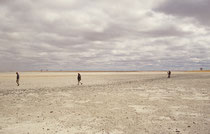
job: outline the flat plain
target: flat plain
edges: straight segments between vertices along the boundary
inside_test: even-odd
[[[81,72],[83,85],[77,85],[77,72],[20,72],[20,87],[16,86],[16,74],[14,73],[0,73],[0,134],[148,134],[210,134],[210,72],[172,72],[172,77],[168,80],[166,72]]]

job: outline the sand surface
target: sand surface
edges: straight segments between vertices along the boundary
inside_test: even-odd
[[[210,134],[210,73],[198,73],[180,72],[172,73],[172,78],[168,80],[165,72],[125,72],[115,73],[111,72],[85,73],[81,73],[83,85],[78,87],[77,82],[77,73],[69,72],[20,72],[20,86],[17,87],[15,81],[16,77],[15,73],[0,73],[0,134],[145,134],[206,134]]]

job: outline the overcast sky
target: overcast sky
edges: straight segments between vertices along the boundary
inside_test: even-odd
[[[202,67],[205,69],[210,69],[210,0],[0,0],[0,71],[25,71],[45,69],[52,70],[169,70],[187,70],[198,69]]]

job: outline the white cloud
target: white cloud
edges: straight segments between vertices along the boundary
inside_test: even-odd
[[[132,1],[126,0],[118,0],[114,1],[110,0],[57,0],[53,1],[47,0],[28,1],[24,0],[8,1],[0,1],[0,17],[1,21],[0,30],[0,58],[1,64],[0,71],[33,70],[47,69],[54,70],[147,70],[185,69],[209,68],[210,60],[210,45],[210,35],[208,23],[204,23],[204,16],[209,14],[200,8],[199,5],[195,5],[202,14],[198,14],[194,15],[189,13],[187,9],[191,10],[188,4],[191,1],[183,2],[181,10],[174,8],[170,10],[171,3],[180,5],[181,1],[173,3],[171,0],[149,0],[144,2],[137,0]],[[185,5],[187,10],[183,10]],[[206,0],[200,2],[206,3]]]

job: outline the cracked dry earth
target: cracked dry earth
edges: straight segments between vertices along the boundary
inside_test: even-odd
[[[34,73],[27,72],[19,74],[21,75],[20,87],[16,87],[15,82],[15,74],[11,73],[0,73],[0,134],[148,134],[210,134],[210,73],[197,73],[177,72],[173,73],[171,79],[166,79],[166,72],[129,72],[113,73],[109,72],[103,73],[82,73],[82,79],[84,84],[81,86],[77,86],[76,73]]]

